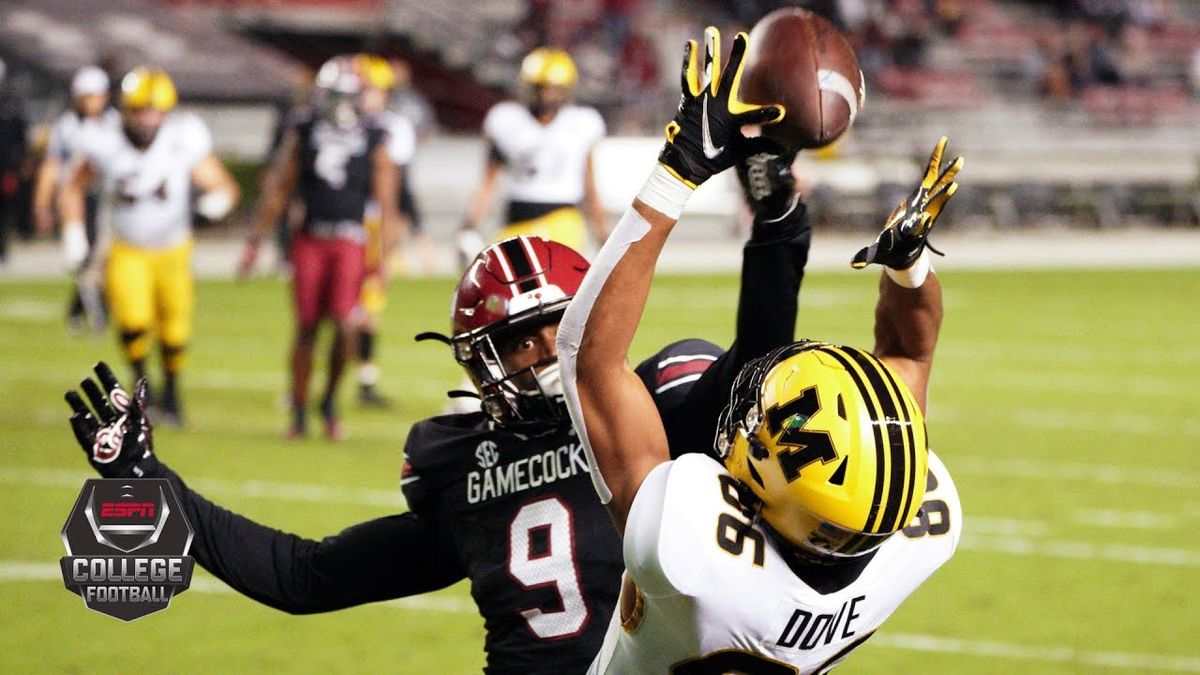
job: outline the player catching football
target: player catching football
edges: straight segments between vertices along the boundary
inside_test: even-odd
[[[72,391],[73,428],[93,467],[105,477],[154,477],[170,479],[196,533],[192,553],[197,562],[238,591],[275,608],[296,613],[320,612],[432,591],[468,578],[486,628],[487,673],[541,674],[585,671],[599,649],[618,598],[623,564],[620,541],[593,490],[588,465],[564,407],[555,351],[557,325],[589,264],[569,247],[535,237],[516,237],[488,247],[470,266],[454,294],[451,341],[456,359],[468,370],[484,403],[480,412],[434,417],[414,424],[407,441],[402,486],[411,511],[370,520],[316,542],[261,525],[212,503],[195,492],[151,452],[150,426],[144,423],[141,384],[130,398],[103,364],[96,367],[100,385],[88,379],[81,387],[94,412]],[[736,340],[728,352],[696,339],[671,344],[637,368],[666,423],[673,454],[710,447],[717,416],[743,363],[792,341],[799,292],[811,234],[804,204],[794,195],[789,156],[762,155],[738,166],[757,219],[744,251]]]
[[[785,113],[780,107],[747,105],[738,96],[746,34],[736,36],[727,67],[721,71],[719,34],[708,29],[704,69],[698,68],[695,42],[690,42],[685,56],[682,99],[655,170],[603,248],[565,314],[557,336],[562,378],[571,415],[592,463],[595,486],[623,538],[627,574],[620,605],[591,673],[824,673],[869,637],[909,594],[952,555],[962,526],[957,494],[946,468],[928,448],[923,416],[929,372],[942,314],[941,287],[929,264],[925,238],[953,192],[961,158],[941,169],[944,138],[937,144],[920,187],[893,212],[878,239],[855,256],[851,265],[883,264],[873,352],[811,340],[783,346],[748,364],[737,378],[714,439],[719,462],[698,453],[670,461],[667,436],[642,384],[625,358],[642,313],[660,252],[694,188],[761,146],[740,133],[742,125],[777,122]]]

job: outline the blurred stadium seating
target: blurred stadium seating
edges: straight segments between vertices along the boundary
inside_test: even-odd
[[[1200,82],[1194,81],[1200,58],[1200,4],[1186,0],[1025,0],[812,0],[851,33],[869,81],[866,113],[839,147],[801,160],[811,202],[824,223],[871,229],[888,209],[932,141],[943,132],[970,162],[955,227],[1007,227],[1046,224],[1097,227],[1155,224],[1195,227],[1200,221]],[[490,104],[514,94],[518,61],[532,47],[546,42],[570,48],[581,68],[580,99],[601,108],[614,135],[599,154],[601,189],[608,207],[619,210],[635,187],[620,170],[628,157],[652,153],[658,128],[676,101],[678,45],[709,21],[731,30],[782,3],[773,1],[685,3],[679,0],[587,0],[565,4],[543,0],[333,0],[127,0],[120,3],[7,1],[0,8],[0,56],[9,62],[8,96],[19,100],[29,121],[42,122],[63,106],[66,77],[80,64],[105,60],[117,70],[142,61],[155,61],[176,75],[185,103],[207,117],[223,154],[254,162],[268,149],[275,116],[307,69],[334,54],[363,48],[405,58],[412,64],[415,85],[435,106],[443,135],[422,149],[412,180],[432,217],[432,233],[447,232],[464,207],[461,186],[475,180],[485,150],[477,140],[478,124]],[[726,183],[696,209],[725,220],[736,212]]]

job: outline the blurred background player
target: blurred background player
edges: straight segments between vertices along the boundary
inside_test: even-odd
[[[504,226],[495,237],[496,241],[523,234],[532,234],[565,244],[577,250],[586,250],[587,239],[583,209],[598,243],[605,239],[606,227],[596,187],[593,166],[593,147],[606,133],[604,120],[594,108],[571,104],[571,96],[578,79],[577,68],[567,51],[539,47],[528,54],[521,63],[520,76],[524,102],[504,101],[489,109],[482,128],[490,149],[482,180],[469,204],[459,234],[460,253],[467,261],[483,241],[476,228],[488,209],[502,168],[507,168],[510,180]]]
[[[388,148],[389,134],[365,110],[366,73],[353,56],[337,56],[325,63],[316,76],[313,111],[288,130],[264,185],[263,200],[239,267],[243,276],[253,270],[261,242],[283,214],[295,190],[304,204],[304,218],[291,246],[293,297],[297,325],[291,353],[291,420],[286,436],[299,439],[307,435],[307,399],[317,332],[322,318],[329,316],[334,328],[326,386],[320,404],[326,436],[332,440],[344,438],[336,403],[337,387],[352,352],[354,329],[351,312],[358,303],[367,269],[365,218],[369,201],[374,200],[380,209],[381,250],[386,251],[396,239],[396,167]]]
[[[432,136],[437,128],[435,112],[427,98],[412,85],[412,72],[409,63],[402,59],[392,59],[390,63],[394,77],[394,81],[387,109],[404,118],[411,124],[418,146]],[[423,274],[431,274],[436,268],[436,252],[430,239],[424,232],[422,214],[413,191],[411,176],[411,164],[405,171],[405,179],[400,182],[399,205],[401,215],[408,221],[408,249],[416,254]]]
[[[59,183],[66,178],[80,138],[86,133],[85,127],[94,124],[111,131],[121,127],[120,113],[109,106],[110,79],[103,69],[93,64],[79,69],[74,75],[70,87],[73,107],[60,115],[51,129],[45,154],[37,173],[33,203],[36,228],[39,234],[49,234],[54,228],[54,200]],[[107,312],[103,299],[103,288],[98,276],[80,274],[90,266],[86,257],[81,268],[70,270],[76,277],[67,313],[68,326],[74,333],[88,327],[97,332],[103,331],[107,324]],[[97,237],[98,197],[97,185],[87,194],[84,231],[63,229],[63,247],[85,248],[94,254]]]
[[[163,388],[157,394],[158,420],[177,427],[183,420],[177,383],[192,330],[194,289],[191,267],[192,248],[191,201],[193,186],[199,191],[195,210],[210,220],[220,220],[232,210],[240,194],[234,179],[214,153],[210,131],[196,115],[174,111],[178,97],[173,81],[164,70],[143,66],[131,70],[121,81],[121,125],[117,128],[89,124],[76,145],[79,157],[60,190],[59,205],[65,240],[86,243],[65,247],[68,265],[78,269],[90,253],[83,234],[87,192],[95,181],[100,183],[102,208],[111,211],[111,242],[103,231],[91,255],[91,264],[85,274],[97,274],[103,265],[106,293],[125,353],[137,378],[145,377],[151,330],[157,330],[164,371]]]
[[[7,80],[7,63],[0,58],[0,264],[7,260],[8,246],[8,232],[16,227],[20,221],[19,193],[20,177],[27,150],[27,121],[16,100],[10,96]]]
[[[375,359],[379,318],[386,307],[386,290],[389,265],[393,251],[384,249],[381,234],[381,206],[372,199],[368,204],[364,223],[367,235],[365,252],[368,272],[363,282],[358,305],[355,309],[354,318],[357,328],[356,344],[358,361],[358,401],[363,406],[388,408],[392,401],[378,391],[380,372]],[[407,118],[388,109],[390,91],[395,84],[395,72],[387,60],[377,55],[360,54],[354,57],[357,66],[364,75],[363,105],[365,114],[389,133],[388,154],[394,164],[397,184],[397,207],[404,218],[404,198],[407,182],[406,170],[415,153],[416,137],[413,125]],[[408,220],[408,230],[412,230],[412,221]]]

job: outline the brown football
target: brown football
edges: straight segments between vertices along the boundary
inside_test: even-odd
[[[765,104],[780,103],[786,108],[786,116],[779,124],[763,126],[763,134],[791,149],[809,149],[823,147],[835,141],[849,129],[862,105],[865,93],[864,84],[856,55],[844,36],[823,17],[801,8],[783,8],[767,14],[752,29],[740,87],[740,98],[747,103]]]

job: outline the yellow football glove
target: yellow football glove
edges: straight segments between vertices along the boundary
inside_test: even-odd
[[[703,65],[697,64],[697,42],[690,39],[685,47],[681,81],[682,94],[676,116],[666,127],[666,142],[658,159],[676,178],[693,189],[715,174],[727,169],[743,157],[766,149],[769,142],[764,138],[748,139],[741,134],[740,126],[775,123],[783,119],[785,112],[782,105],[755,105],[741,102],[739,92],[743,60],[748,44],[748,36],[742,31],[735,36],[728,64],[722,70],[720,32],[712,26],[705,29],[706,46]]]
[[[928,236],[946,203],[956,192],[958,188],[955,178],[965,163],[960,155],[942,170],[942,155],[948,140],[944,135],[939,140],[930,157],[926,173],[917,189],[894,209],[888,217],[883,229],[872,244],[860,250],[852,259],[851,266],[858,270],[870,264],[881,264],[894,269],[903,270],[911,266],[928,244]],[[930,246],[930,250],[940,255],[939,251]]]

